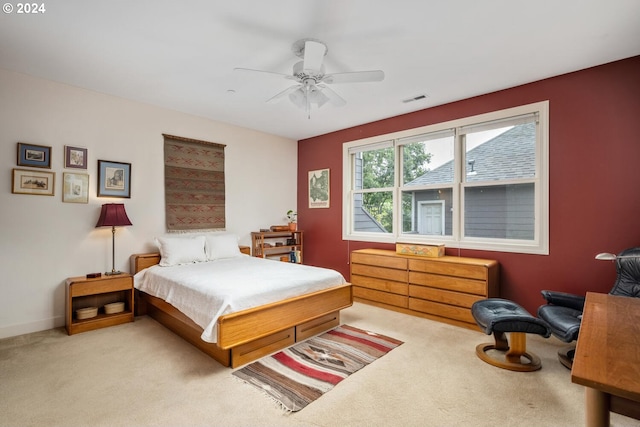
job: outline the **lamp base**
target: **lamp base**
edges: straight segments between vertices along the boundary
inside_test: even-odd
[[[107,276],[118,275],[123,274],[123,272],[119,271],[113,271],[109,272],[105,272],[106,277]]]

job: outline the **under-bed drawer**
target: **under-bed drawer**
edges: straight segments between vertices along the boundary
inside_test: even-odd
[[[295,344],[295,326],[267,336],[238,346],[231,349],[232,355],[232,367],[236,367],[264,356],[291,345]]]
[[[328,314],[296,326],[296,342],[301,341],[337,326],[340,324],[340,316],[339,312],[334,312]]]

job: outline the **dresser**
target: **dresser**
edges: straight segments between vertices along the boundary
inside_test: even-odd
[[[354,300],[409,314],[415,315],[473,329],[478,329],[470,310],[471,305],[477,300],[499,296],[499,263],[494,260],[448,256],[433,258],[398,254],[394,251],[374,249],[363,249],[351,252],[351,271],[350,280],[353,286]]]

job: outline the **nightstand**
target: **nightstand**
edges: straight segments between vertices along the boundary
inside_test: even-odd
[[[97,278],[75,277],[66,279],[66,330],[69,335],[115,325],[134,321],[134,296],[133,277],[129,274],[124,273],[110,276],[106,275]],[[98,314],[94,317],[78,320],[76,310],[88,307],[98,307]],[[104,305],[116,302],[124,302],[124,311],[112,314],[105,314]]]

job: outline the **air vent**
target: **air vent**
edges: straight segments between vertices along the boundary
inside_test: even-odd
[[[423,94],[412,97],[401,101],[404,103],[407,103],[425,99],[427,98],[427,95]]]

